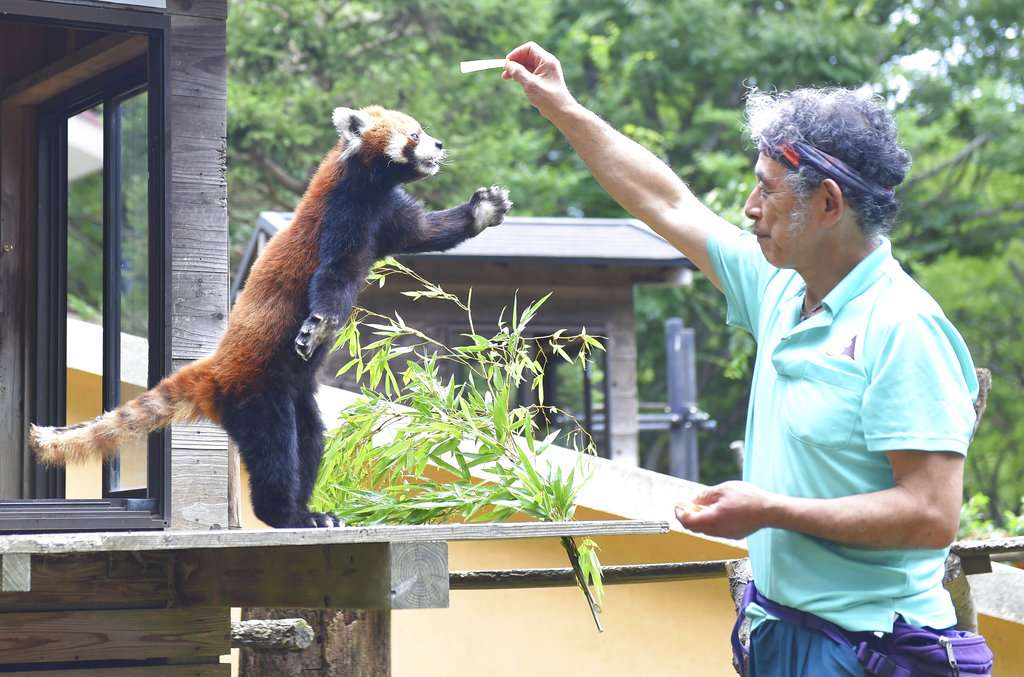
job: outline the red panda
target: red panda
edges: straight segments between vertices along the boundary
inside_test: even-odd
[[[416,120],[402,113],[373,106],[357,110],[337,107],[332,116],[340,140],[324,158],[297,207],[292,224],[272,238],[254,264],[215,352],[163,379],[153,389],[89,422],[63,427],[31,426],[30,447],[45,464],[62,465],[92,457],[109,458],[128,440],[171,425],[204,417],[222,426],[236,444],[249,472],[253,511],[264,522],[273,527],[328,527],[340,524],[334,515],[309,511],[308,505],[322,457],[325,430],[315,399],[317,369],[327,351],[319,347],[347,319],[370,266],[385,255],[446,250],[500,222],[511,207],[507,191],[495,186],[477,189],[469,201],[447,210],[428,212],[401,185],[436,174],[447,155],[441,142],[427,135]]]

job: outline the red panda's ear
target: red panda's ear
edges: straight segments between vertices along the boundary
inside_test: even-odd
[[[333,112],[332,121],[344,145],[341,159],[345,160],[360,148],[365,131],[374,125],[372,118],[364,112],[344,107],[338,107]]]

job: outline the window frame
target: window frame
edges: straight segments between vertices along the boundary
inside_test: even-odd
[[[67,117],[102,93],[104,101],[116,103],[144,89],[148,97],[148,290],[149,336],[148,386],[152,387],[171,370],[170,244],[170,167],[169,80],[169,17],[147,12],[16,2],[5,18],[108,33],[126,33],[146,36],[149,47],[144,55],[117,65],[38,104],[38,197],[36,255],[36,318],[31,330],[38,342],[29,360],[27,377],[34,383],[27,407],[30,420],[48,425],[62,424],[66,405],[66,372]],[[110,492],[106,467],[103,482],[104,499],[66,499],[64,471],[35,464],[31,483],[35,498],[0,501],[0,532],[36,532],[165,529],[169,526],[171,502],[171,446],[169,433],[153,434],[148,444],[147,487],[143,490]],[[109,185],[107,179],[120,163],[120,153],[110,153],[111,136],[105,128],[104,198],[104,259],[113,255],[107,235],[111,220],[116,229],[117,184]],[[107,330],[108,309],[104,313],[104,372],[118,367],[119,330],[115,337]],[[104,285],[116,284],[117,274],[104,272]],[[104,385],[104,406],[114,391]]]

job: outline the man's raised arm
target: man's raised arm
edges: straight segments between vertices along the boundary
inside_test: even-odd
[[[532,41],[510,52],[502,77],[519,83],[531,104],[560,130],[600,184],[622,207],[664,237],[684,254],[718,286],[718,281],[707,254],[707,236],[713,229],[733,227],[701,203],[673,171],[650,151],[619,132],[576,101],[567,88],[559,61]]]

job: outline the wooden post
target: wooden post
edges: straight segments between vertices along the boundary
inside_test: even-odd
[[[242,529],[242,498],[240,456],[236,445],[229,440],[229,459],[227,483],[228,493],[228,529]]]
[[[242,616],[244,620],[265,619],[304,618],[314,630],[316,641],[303,651],[258,651],[244,648],[241,652],[240,677],[263,677],[267,675],[286,677],[350,677],[356,675],[368,677],[390,677],[390,610],[347,610],[273,609],[245,609]]]

